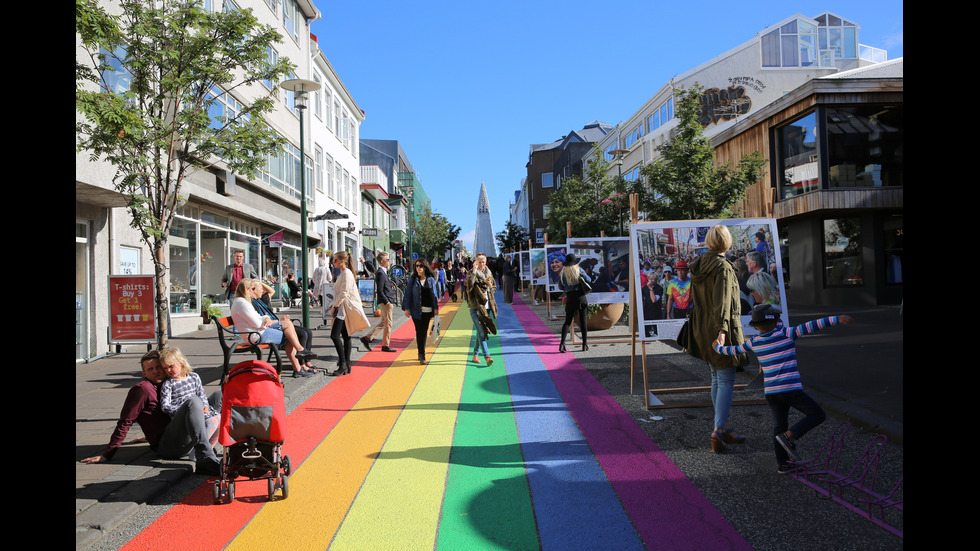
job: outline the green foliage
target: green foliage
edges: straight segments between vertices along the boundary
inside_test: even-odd
[[[527,247],[530,234],[526,228],[508,221],[503,231],[499,232],[495,236],[499,251],[502,253],[506,251],[513,252],[526,249]]]
[[[233,171],[253,178],[269,154],[281,151],[285,141],[262,120],[275,106],[276,84],[292,71],[293,65],[286,58],[270,64],[267,51],[282,38],[271,26],[260,25],[250,10],[207,12],[199,0],[146,2],[139,0],[121,0],[121,15],[110,15],[93,0],[76,0],[76,32],[80,40],[83,64],[76,59],[76,137],[76,153],[87,152],[93,161],[107,161],[115,170],[113,185],[127,198],[133,227],[139,230],[153,253],[157,277],[157,302],[160,315],[165,313],[165,256],[163,252],[183,181],[190,174],[220,162]],[[237,93],[245,100],[241,111],[229,117],[209,115],[216,99],[211,93]],[[112,87],[107,75],[122,75],[125,86]],[[273,91],[263,86],[263,81],[273,83]],[[158,332],[166,329],[164,314]]]
[[[650,221],[720,218],[730,216],[730,208],[743,197],[748,186],[757,181],[764,175],[765,162],[759,151],[744,157],[736,167],[713,167],[713,151],[698,120],[699,104],[702,88],[697,84],[688,89],[676,91],[675,109],[679,120],[676,137],[658,147],[660,157],[655,161],[642,167],[641,172],[648,192],[640,200],[639,208]]]
[[[441,258],[447,250],[451,248],[453,242],[458,236],[460,228],[450,223],[446,217],[439,213],[433,213],[429,203],[425,203],[418,213],[416,211],[415,236],[413,241],[414,247],[414,252],[427,259]]]
[[[629,214],[629,203],[628,194],[633,193],[642,193],[642,189],[618,177],[613,178],[608,175],[610,164],[602,154],[588,160],[583,175],[564,180],[560,189],[550,196],[551,212],[549,216],[548,235],[550,243],[563,243],[567,240],[566,221],[572,221],[572,236],[585,237],[599,236],[604,232],[607,236],[624,235],[628,228]]]

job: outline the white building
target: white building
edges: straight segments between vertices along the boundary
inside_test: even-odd
[[[331,210],[346,217],[332,220],[322,219],[315,222],[317,233],[322,237],[321,248],[328,251],[346,250],[358,257],[360,252],[361,206],[359,147],[359,128],[365,116],[322,51],[313,36],[311,79],[323,87],[311,95],[311,104],[307,118],[311,125],[313,143],[311,149],[314,164],[315,202],[313,213],[319,217]]]
[[[258,177],[252,180],[219,168],[199,171],[186,179],[180,193],[187,201],[179,208],[170,231],[167,254],[170,330],[175,335],[196,329],[201,320],[200,305],[204,298],[227,304],[220,280],[236,249],[244,251],[246,259],[265,279],[280,279],[285,269],[297,270],[301,263],[301,235],[305,230],[310,248],[320,245],[322,232],[325,247],[357,249],[357,233],[341,234],[337,222],[327,222],[318,227],[300,220],[300,154],[299,113],[294,107],[292,94],[280,90],[279,106],[265,121],[289,142],[280,155],[269,156]],[[332,208],[347,213],[356,225],[359,201],[358,182],[357,131],[364,116],[311,38],[309,22],[321,17],[312,0],[211,0],[209,9],[251,8],[261,23],[275,26],[283,36],[283,42],[268,52],[274,58],[288,58],[298,66],[292,78],[309,79],[320,78],[324,88],[305,116],[305,157],[308,211],[311,217]],[[112,185],[114,169],[105,163],[92,162],[85,152],[76,155],[76,362],[104,355],[108,350],[108,275],[154,273],[150,253],[137,231],[129,227],[130,219],[125,200]],[[225,115],[268,93],[277,83],[268,83],[248,89],[216,90],[213,110]],[[126,73],[113,74],[116,91],[124,90],[129,82]],[[268,236],[283,231],[283,247],[269,246]],[[77,36],[76,56],[79,63],[88,63]],[[311,272],[317,264],[311,253],[307,261]],[[107,1],[107,10],[118,9]]]
[[[809,80],[885,60],[887,56],[884,51],[858,44],[859,25],[831,13],[826,12],[813,18],[797,14],[763,30],[750,40],[671,79],[631,116],[617,125],[598,145],[590,156],[602,150],[609,161],[615,161],[617,149],[621,155],[622,165],[611,164],[610,176],[617,176],[620,170],[626,180],[633,181],[639,176],[639,168],[657,158],[656,148],[671,138],[675,127],[673,103],[675,90],[689,88],[696,83],[705,89],[702,102],[705,107],[702,121],[705,137],[710,137],[737,124],[741,118],[770,104]]]

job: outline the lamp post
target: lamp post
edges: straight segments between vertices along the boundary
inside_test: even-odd
[[[415,186],[408,185],[403,187],[404,190],[408,199],[409,221],[409,232],[408,236],[409,256],[410,265],[415,262],[412,258],[414,235],[414,220],[413,197],[413,193],[415,189]]]
[[[621,182],[622,178],[622,166],[624,157],[631,151],[624,149],[618,149],[610,151],[610,152],[614,157],[613,163],[618,167],[618,177]],[[619,215],[619,235],[623,236],[622,209],[621,197],[617,203]],[[614,195],[619,195],[618,193]]]
[[[301,287],[303,326],[309,328],[309,304],[307,290],[308,265],[307,219],[305,168],[305,145],[304,112],[307,107],[307,94],[320,89],[321,85],[312,81],[300,79],[291,79],[281,83],[280,87],[294,93],[294,106],[299,111],[300,129],[300,159],[301,215],[300,219],[302,275]]]

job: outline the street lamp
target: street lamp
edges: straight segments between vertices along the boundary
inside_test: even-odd
[[[403,189],[406,193],[408,199],[409,221],[409,232],[408,236],[409,254],[409,258],[410,262],[415,262],[412,258],[412,253],[414,237],[413,231],[414,231],[413,193],[416,188],[411,185],[403,186]]]
[[[301,288],[305,292],[301,293],[303,320],[303,327],[309,327],[309,305],[308,296],[305,291],[307,287],[308,265],[307,218],[305,174],[305,145],[304,112],[307,107],[307,94],[320,89],[321,85],[312,81],[300,79],[291,79],[281,83],[280,87],[294,93],[294,106],[299,111],[300,129],[300,158],[301,216],[300,220],[302,273]]]
[[[618,175],[620,182],[622,179],[622,166],[624,158],[630,151],[626,149],[616,149],[608,152],[614,156],[613,162],[618,168]],[[619,235],[623,236],[622,209],[622,204],[621,199],[616,203],[619,210]],[[617,193],[616,195],[621,195]]]

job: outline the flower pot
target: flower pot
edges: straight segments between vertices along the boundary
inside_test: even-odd
[[[625,303],[601,304],[599,311],[588,317],[587,322],[588,331],[609,329],[622,317],[625,307]]]

